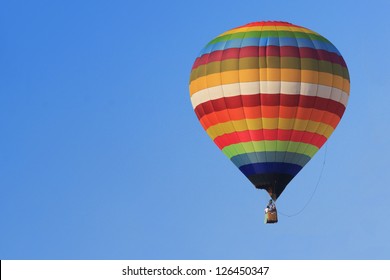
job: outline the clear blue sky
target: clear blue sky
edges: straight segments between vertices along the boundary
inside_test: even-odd
[[[389,2],[385,1],[311,1],[307,0],[285,1],[236,0],[210,1],[38,1],[1,1],[0,9],[0,259],[390,259],[390,191],[388,179],[389,152],[390,57]],[[190,103],[188,83],[192,63],[203,46],[214,37],[228,29],[254,21],[283,20],[309,28],[328,38],[342,53],[348,65],[351,78],[351,97],[345,114],[338,128],[328,141],[326,154],[322,149],[288,187],[278,201],[278,209],[285,214],[293,214],[304,206],[316,186],[325,157],[325,165],[319,185],[311,202],[301,214],[294,217],[281,216],[277,225],[263,225],[263,210],[268,198],[266,192],[257,190],[215,146],[200,126]]]

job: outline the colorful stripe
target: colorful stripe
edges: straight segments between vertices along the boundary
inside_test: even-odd
[[[212,126],[206,131],[213,140],[218,137],[229,133],[247,131],[247,130],[251,131],[264,129],[269,130],[273,130],[277,129],[282,130],[294,130],[299,132],[304,131],[313,133],[317,133],[324,136],[328,138],[334,129],[330,126],[324,123],[308,120],[273,118],[261,118],[257,119],[246,119],[222,123]]]
[[[215,51],[208,53],[202,55],[196,59],[192,69],[195,69],[202,65],[209,63],[223,61],[229,59],[235,59],[252,57],[256,57],[260,58],[265,57],[278,57],[285,58],[289,57],[294,58],[309,59],[313,59],[319,62],[328,62],[339,65],[346,68],[345,62],[341,56],[335,53],[323,50],[317,50],[310,48],[302,48],[291,46],[286,46],[282,47],[278,46],[264,46],[260,47],[256,46],[252,46],[248,47],[238,48],[233,48]]]
[[[242,142],[246,142],[268,140],[277,140],[297,142],[306,143],[311,144],[319,148],[325,143],[327,139],[326,136],[317,133],[306,131],[301,131],[290,129],[291,130],[281,129],[270,129],[248,130],[250,129],[242,131],[223,134],[214,138],[215,143],[221,150],[225,147],[233,144],[237,144]]]
[[[233,48],[239,48],[255,46],[259,47],[268,46],[288,47],[309,48],[314,48],[319,50],[331,52],[340,55],[338,51],[334,46],[329,43],[325,41],[317,40],[311,38],[281,37],[277,37],[277,31],[272,37],[260,37],[255,35],[257,34],[252,34],[253,37],[233,38],[231,41],[228,36],[222,40],[217,41],[211,44],[209,44],[201,51],[200,55],[207,54],[215,51]],[[257,32],[255,33],[261,34],[261,32]]]
[[[345,92],[349,92],[349,80],[339,75],[316,71],[309,70],[289,69],[285,68],[281,69],[269,68],[262,68],[260,69],[242,69],[209,74],[198,78],[190,82],[190,89],[191,95],[198,91],[211,87],[220,86],[226,84],[266,81],[298,82],[316,84],[324,86],[333,87],[341,90]]]
[[[283,107],[290,107],[295,108],[295,112],[299,112],[297,107],[305,109],[306,108],[320,110],[338,115],[340,119],[344,112],[345,108],[344,104],[333,100],[315,96],[295,95],[269,94],[257,94],[255,95],[245,95],[221,98],[206,101],[198,105],[195,109],[197,115],[200,120],[203,116],[213,112],[218,112],[227,109],[243,108],[261,106],[261,109],[267,110],[268,106],[272,110],[277,109],[278,115],[284,112]],[[307,117],[311,118],[311,114],[303,114],[303,117]],[[273,107],[278,106],[278,109]]]
[[[320,149],[314,145],[298,142],[287,141],[273,140],[264,140],[258,141],[245,142],[237,144],[233,144],[226,147],[221,150],[229,159],[235,156],[242,154],[262,152],[288,152],[300,154],[305,155],[311,157]]]
[[[273,151],[271,152],[255,152],[251,153],[241,154],[231,157],[231,161],[238,167],[251,164],[254,162],[264,163],[269,162],[284,162],[298,165],[303,166],[311,159],[309,156],[297,153],[289,152],[277,152]]]
[[[210,100],[216,100],[220,98],[252,95],[256,95],[260,94],[269,96],[273,94],[293,95],[300,96],[310,96],[323,98],[333,100],[339,102],[345,107],[349,97],[349,93],[333,87],[319,85],[311,83],[295,82],[271,81],[263,81],[261,82],[235,83],[231,84],[227,84],[220,86],[215,86],[200,90],[192,95],[191,99],[194,109],[199,105]]]
[[[241,166],[239,169],[243,172],[245,176],[250,177],[248,176],[264,173],[274,173],[279,172],[287,174],[294,176],[303,168],[299,165],[282,162],[268,162],[266,163],[257,163]]]
[[[275,200],[291,180],[305,165],[323,145],[334,131],[343,115],[349,98],[350,80],[346,64],[340,53],[332,43],[317,33],[305,28],[284,22],[255,22],[228,31],[215,38],[202,49],[192,68],[189,85],[191,101],[195,112],[203,127],[214,142],[257,188],[265,188]]]
[[[206,111],[211,108],[209,106],[203,111],[202,105],[195,111],[202,125],[205,130],[217,124],[235,120],[240,120],[245,118],[249,119],[270,118],[294,119],[309,120],[309,119],[316,122],[322,122],[334,128],[335,128],[340,120],[340,116],[336,113],[331,112],[324,110],[320,110],[312,108],[299,108],[299,110],[295,107],[262,106],[246,107],[241,107],[230,109],[225,109],[212,111],[206,115]],[[216,110],[217,106],[213,106]]]
[[[320,61],[310,58],[305,58],[273,56],[267,57],[256,57],[232,58],[223,58],[223,60],[201,65],[193,70],[190,77],[190,81],[194,80],[201,77],[216,73],[248,69],[271,68],[276,69],[283,68],[304,70],[308,70],[333,74],[343,77],[344,79],[348,79],[347,72],[344,67],[338,64],[327,61]]]

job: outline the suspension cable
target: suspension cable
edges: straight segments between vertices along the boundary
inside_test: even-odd
[[[298,215],[302,213],[308,205],[309,205],[313,198],[315,193],[316,193],[318,187],[321,180],[325,165],[327,152],[327,144],[326,142],[325,149],[325,150],[323,162],[319,177],[316,184],[314,189],[311,195],[304,206],[297,212],[293,214],[286,214],[282,212],[279,209],[278,211],[282,216],[293,217]]]

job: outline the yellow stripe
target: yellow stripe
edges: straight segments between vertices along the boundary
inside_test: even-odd
[[[332,126],[319,122],[312,121],[308,120],[294,119],[278,118],[261,118],[257,119],[251,119],[223,122],[210,127],[206,130],[207,134],[214,140],[215,138],[224,134],[249,130],[270,129],[276,129],[293,130],[310,132],[315,133],[322,135],[327,138],[333,133],[334,129]]]
[[[297,82],[317,84],[336,88],[348,93],[350,88],[349,80],[339,76],[328,73],[309,70],[290,69],[261,68],[263,69],[248,69],[228,71],[217,73],[215,73],[200,77],[190,82],[190,93],[191,97],[195,93],[203,89],[220,85],[237,83],[242,82],[269,81],[274,81]]]
[[[319,34],[308,29],[304,28],[297,27],[291,26],[253,26],[251,27],[244,27],[233,29],[223,33],[217,37],[219,37],[224,36],[229,34],[233,34],[242,32],[261,31],[276,31],[274,30],[281,31],[287,31],[302,32],[311,34],[320,35]]]
[[[346,67],[344,67],[339,64],[333,63],[329,61],[324,61],[307,58],[289,57],[267,56],[263,57],[245,57],[237,59],[228,59],[219,61],[215,61],[200,65],[191,71],[190,80],[191,81],[208,74],[218,73],[228,71],[232,71],[248,69],[285,69],[308,70],[328,73],[349,79],[348,71],[346,71]]]

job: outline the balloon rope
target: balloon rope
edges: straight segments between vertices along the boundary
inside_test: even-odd
[[[286,214],[278,210],[278,211],[281,215],[289,217],[293,217],[298,215],[301,214],[310,203],[314,196],[314,195],[316,192],[322,177],[323,171],[325,166],[327,151],[327,142],[325,146],[325,151],[324,158],[322,166],[318,180],[314,189],[310,197],[302,209],[297,212],[293,214]]]

